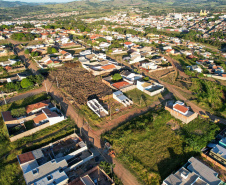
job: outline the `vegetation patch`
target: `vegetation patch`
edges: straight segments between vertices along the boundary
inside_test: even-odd
[[[164,110],[163,110],[149,112],[130,121],[118,127],[111,132],[104,135],[102,137],[111,143],[116,153],[116,157],[120,159],[123,164],[134,173],[143,184],[160,184],[168,175],[177,170],[186,163],[189,158],[196,155],[200,152],[200,149],[207,145],[208,142],[215,138],[216,133],[217,133],[221,127],[209,121],[198,118],[186,125],[183,125],[179,120],[175,120],[180,124],[180,129],[173,131],[166,123],[175,119],[170,114],[170,113]],[[193,133],[198,129],[203,132],[198,135]]]

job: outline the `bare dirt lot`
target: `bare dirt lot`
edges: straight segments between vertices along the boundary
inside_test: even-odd
[[[62,67],[50,72],[50,80],[57,84],[57,80],[58,82],[58,87],[61,88],[67,93],[72,96],[77,103],[82,104],[86,104],[86,103],[88,99],[97,98],[101,98],[106,96],[112,94],[112,89],[106,85],[101,81],[101,77],[98,77],[94,76],[86,70],[80,67]]]

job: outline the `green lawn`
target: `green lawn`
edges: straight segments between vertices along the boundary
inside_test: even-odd
[[[141,91],[136,88],[135,89],[125,92],[124,94],[130,99],[134,102],[134,104],[138,105],[140,107],[146,107],[150,105],[156,101],[163,98],[162,94],[161,93],[157,95],[153,96],[150,96],[145,93]]]
[[[103,135],[103,139],[108,140],[112,145],[116,153],[116,157],[140,180],[142,184],[160,184],[166,177],[180,168],[192,156],[199,154],[200,150],[210,141],[213,139],[216,133],[220,128],[219,126],[203,119],[198,118],[187,125],[182,125],[180,121],[177,120],[181,128],[176,131],[171,130],[170,126],[167,126],[166,123],[175,119],[165,110],[161,110],[156,112],[151,111],[126,123],[112,131],[110,134]]]

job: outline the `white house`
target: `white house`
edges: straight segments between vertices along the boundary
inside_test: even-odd
[[[33,120],[36,125],[38,125],[48,122],[51,124],[49,125],[53,125],[64,120],[65,118],[58,109],[54,107],[54,108],[51,109],[51,110],[47,108],[42,109],[42,113],[41,113],[34,118]]]
[[[151,96],[157,95],[158,94],[164,91],[164,86],[156,82],[152,81],[147,82],[140,80],[138,80],[137,83],[137,88],[143,92]]]
[[[177,100],[173,106],[173,110],[177,111],[178,112],[183,115],[187,115],[188,111],[189,111],[188,107],[185,106],[184,102],[178,101]]]
[[[81,51],[80,54],[80,56],[83,56],[92,54],[92,51],[90,50],[84,50],[86,51]]]
[[[146,69],[153,69],[151,70],[157,69],[158,66],[153,62],[149,62],[147,63],[142,63],[142,67]]]
[[[128,98],[120,91],[117,91],[113,93],[113,98],[124,105],[125,107],[129,106],[133,104],[133,102]]]
[[[192,65],[194,66],[188,66],[186,67],[193,71],[200,73],[202,72],[202,68],[201,67],[197,65]]]
[[[140,53],[139,52],[135,52],[130,55],[131,57],[129,63],[130,64],[131,64],[143,61],[144,59],[145,61],[145,57],[142,57]]]
[[[4,67],[6,66],[10,66],[16,63],[18,61],[9,59],[8,61],[0,62],[0,65]]]
[[[132,42],[125,42],[124,45],[124,47],[130,48],[131,47],[134,45]]]
[[[103,43],[100,43],[99,47],[102,48],[107,48],[112,44],[105,42],[101,42]]]
[[[139,74],[129,72],[128,70],[124,71],[123,71],[120,73],[122,77],[126,80],[130,81],[130,82],[134,83],[138,80],[142,78],[143,76]]]
[[[170,46],[164,46],[163,49],[164,50],[172,49],[172,47]]]

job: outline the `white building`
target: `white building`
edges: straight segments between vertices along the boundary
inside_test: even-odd
[[[108,115],[108,111],[104,109],[104,107],[95,99],[91,99],[93,100],[89,100],[87,103],[88,107],[96,114],[100,117],[104,117]]]
[[[124,105],[125,107],[129,106],[133,104],[133,102],[128,98],[120,91],[117,91],[113,93],[113,98]]]

